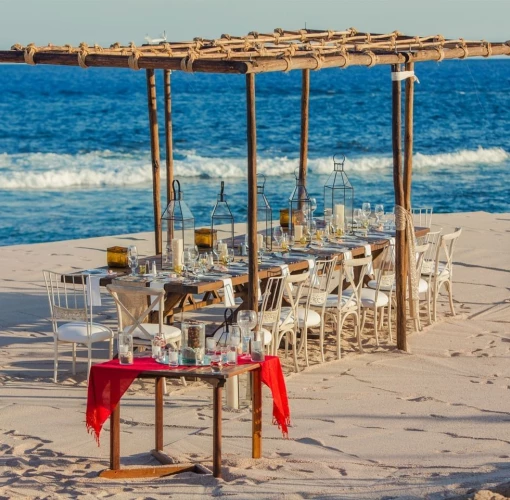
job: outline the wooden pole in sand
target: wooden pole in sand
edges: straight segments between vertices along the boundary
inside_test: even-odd
[[[414,77],[405,79],[405,108],[404,157],[404,191],[405,203],[404,208],[409,211],[411,207],[412,173],[413,161],[413,132],[414,110]],[[409,239],[415,237],[409,229],[405,235],[405,262],[409,264],[408,245]],[[409,301],[410,316],[414,319],[419,312],[417,309],[417,300]],[[414,71],[414,62],[407,62],[405,65],[405,71]],[[409,272],[408,285],[408,289],[411,290],[411,275]]]
[[[307,167],[308,148],[309,128],[309,104],[310,82],[310,69],[306,69],[302,71],[302,84],[301,107],[301,132],[300,153],[299,176],[299,181],[306,187]]]
[[[249,278],[248,287],[248,306],[250,310],[258,311],[258,269],[257,246],[257,201],[256,178],[257,167],[256,162],[257,158],[256,153],[256,126],[255,103],[255,74],[246,74],[247,115],[248,174],[248,233],[249,259],[248,274]]]
[[[171,70],[164,70],[164,87],[165,109],[165,126],[166,148],[166,175],[167,179],[166,188],[167,204],[170,202],[171,198],[174,169],[173,152],[173,134],[172,111],[171,82]]]
[[[406,285],[407,267],[405,259],[405,231],[401,230],[397,224],[395,248],[396,252],[395,262],[396,268],[396,280],[397,322],[396,326],[397,332],[397,348],[401,350],[407,351],[406,325]],[[393,175],[396,206],[404,206],[405,202],[402,173],[402,139],[401,134],[402,130],[401,115],[401,81],[392,81],[392,135],[393,157]],[[392,72],[400,72],[400,64],[392,65]]]
[[[155,250],[156,254],[160,254],[162,250],[161,227],[161,208],[160,185],[160,162],[159,139],[159,135],[157,117],[157,103],[156,96],[155,73],[153,69],[146,70],[149,120],[150,130],[152,167],[153,187],[154,224],[155,236]]]

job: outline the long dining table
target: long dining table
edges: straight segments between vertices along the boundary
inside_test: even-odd
[[[236,256],[234,262],[226,268],[218,268],[197,276],[188,277],[178,276],[172,273],[159,270],[157,275],[131,275],[129,268],[104,269],[105,273],[112,270],[114,274],[106,274],[100,278],[100,285],[105,286],[114,280],[136,282],[142,285],[163,287],[166,293],[164,316],[171,322],[176,314],[223,302],[223,298],[220,292],[225,286],[225,279],[231,280],[235,296],[243,301],[236,308],[243,309],[247,302],[248,264],[248,257]],[[280,275],[286,266],[290,274],[309,269],[311,259],[337,257],[337,265],[340,265],[346,254],[354,258],[364,256],[369,246],[376,268],[378,256],[394,237],[394,233],[373,231],[361,236],[347,236],[326,242],[313,242],[306,245],[296,245],[284,253],[278,247],[270,252],[266,252],[259,263],[259,279],[263,282],[267,277]],[[428,228],[419,227],[414,229],[416,237],[427,235]],[[161,262],[160,256],[147,257],[147,260]]]

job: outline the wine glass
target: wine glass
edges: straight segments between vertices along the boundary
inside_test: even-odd
[[[315,197],[311,197],[313,198],[310,198],[310,204],[311,218],[313,221],[314,215],[314,213],[317,208],[317,201]]]
[[[361,220],[362,214],[362,210],[358,208],[355,208],[353,211],[353,220],[356,228],[358,227]]]
[[[384,206],[381,204],[376,204],[375,207],[374,212],[376,217],[376,221],[379,226],[380,221],[384,214]]]
[[[131,269],[132,276],[136,274],[136,269],[138,265],[138,256],[137,247],[134,245],[130,245],[128,248],[128,260],[129,266]]]
[[[252,310],[243,310],[238,312],[237,323],[241,329],[242,333],[243,348],[243,352],[247,353],[249,350],[249,344],[253,337],[251,330],[253,328],[257,325],[257,313]]]
[[[234,262],[235,256],[235,250],[232,248],[231,248],[227,250],[227,265],[229,266]]]
[[[370,217],[371,211],[371,207],[370,203],[366,202],[365,201],[362,205],[362,211],[365,216],[368,219]]]
[[[281,245],[282,238],[283,232],[281,227],[279,226],[277,226],[273,231],[273,237],[278,247],[282,246]]]

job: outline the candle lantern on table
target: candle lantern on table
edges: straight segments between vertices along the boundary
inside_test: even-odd
[[[296,185],[292,194],[289,199],[289,234],[294,234],[295,226],[300,226],[309,232],[311,220],[311,201],[304,183],[301,179],[300,179],[296,169],[295,175],[296,181]]]
[[[266,178],[264,174],[259,174],[257,181],[257,224],[263,226],[262,230],[264,244],[268,250],[272,250],[273,229],[272,216],[272,209],[264,193],[264,189]]]
[[[205,324],[201,322],[192,320],[182,322],[181,327],[181,361],[182,365],[200,365],[203,361],[205,349]]]
[[[333,157],[334,169],[330,175],[324,187],[324,210],[331,209],[332,220],[335,224],[345,231],[353,227],[354,190],[344,170],[345,156],[343,156],[341,161]]]
[[[161,265],[162,269],[173,269],[178,271],[182,267],[183,249],[185,245],[194,245],[195,231],[195,225],[194,218],[189,208],[185,202],[180,188],[180,184],[178,180],[173,180],[173,188],[172,197],[161,219],[162,243],[162,261]]]
[[[216,232],[217,241],[226,242],[227,246],[233,249],[234,247],[234,218],[228,204],[226,195],[224,193],[224,181],[221,181],[220,193],[218,194],[217,201],[211,215],[211,233],[213,234]]]

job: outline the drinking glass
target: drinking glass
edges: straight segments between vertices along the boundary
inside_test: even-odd
[[[368,219],[370,217],[371,211],[371,207],[370,203],[366,202],[365,201],[362,205],[362,211],[365,216]]]
[[[311,219],[313,220],[315,210],[317,209],[317,201],[315,197],[311,197],[313,198],[310,198],[310,203]]]
[[[235,250],[232,248],[231,248],[227,250],[227,265],[229,266],[234,262],[235,256]]]
[[[128,260],[129,266],[131,269],[131,273],[132,275],[136,275],[136,269],[138,265],[138,254],[137,249],[135,245],[130,245],[128,248]]]
[[[222,355],[221,350],[217,349],[210,353],[210,361],[211,371],[214,372],[220,372],[222,368]]]
[[[283,232],[280,226],[277,226],[273,231],[273,237],[278,247],[279,246],[280,248],[282,239]]]
[[[362,215],[362,210],[358,208],[355,208],[353,211],[353,221],[355,225],[355,227],[358,227],[360,223]]]
[[[238,312],[237,322],[242,331],[243,345],[243,350],[246,354],[247,350],[246,347],[247,345],[249,350],[249,344],[253,337],[251,329],[255,327],[257,323],[257,313],[252,310],[243,310]]]
[[[382,217],[383,217],[384,213],[384,206],[381,204],[377,204],[376,206],[375,204],[374,214],[375,212],[376,220],[377,224],[379,224]]]

